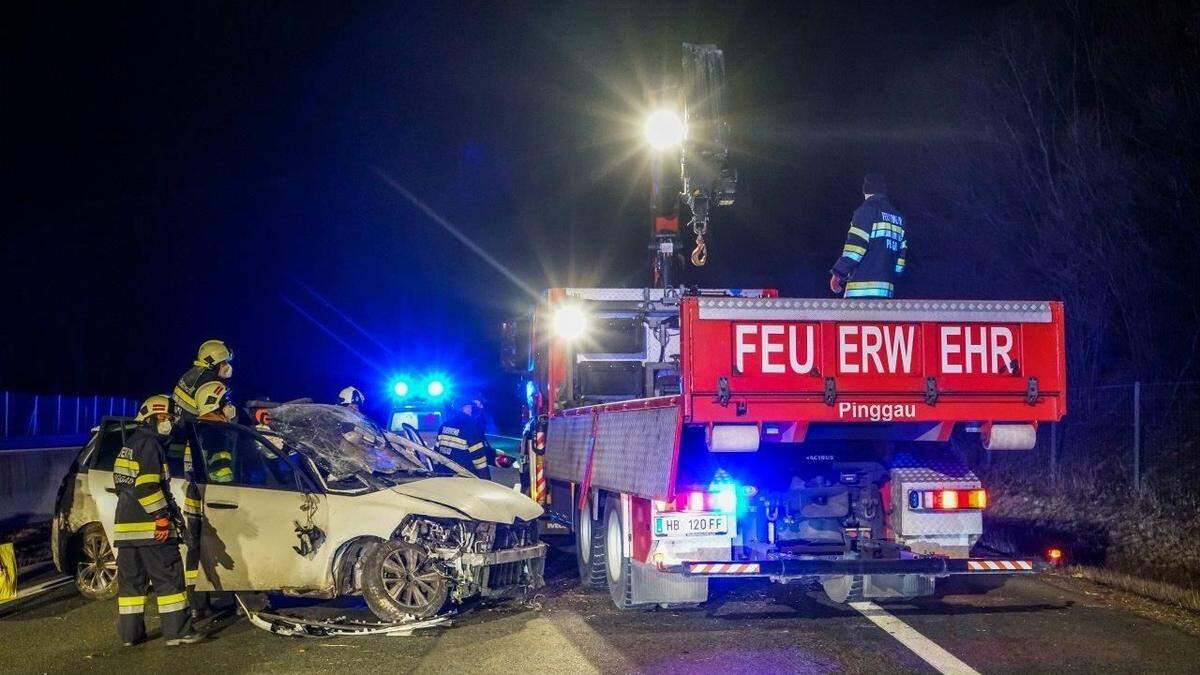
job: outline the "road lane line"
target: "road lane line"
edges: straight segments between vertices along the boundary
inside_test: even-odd
[[[959,675],[979,675],[978,672],[914,629],[873,602],[865,601],[848,602],[848,604],[877,626],[886,632],[930,665],[941,673]]]

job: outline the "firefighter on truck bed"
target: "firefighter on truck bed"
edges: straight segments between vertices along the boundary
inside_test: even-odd
[[[118,633],[125,646],[134,645],[146,639],[144,611],[148,593],[153,586],[163,635],[168,646],[199,641],[204,637],[194,631],[185,587],[184,568],[178,546],[181,515],[170,493],[170,476],[164,445],[172,431],[175,414],[171,400],[165,395],[155,395],[145,400],[135,419],[140,424],[127,438],[114,463],[113,480],[117,501],[114,517],[114,545],[117,550],[118,602]]]
[[[882,175],[870,174],[865,177],[863,186],[864,202],[854,212],[841,256],[831,270],[830,288],[833,293],[844,293],[845,298],[892,298],[894,294],[894,279],[904,273],[906,261],[907,245],[904,220],[888,201],[886,183]]]
[[[477,477],[489,478],[488,466],[495,463],[495,452],[487,442],[485,432],[482,397],[466,397],[456,405],[456,409],[438,430],[436,448],[456,463],[471,470]]]

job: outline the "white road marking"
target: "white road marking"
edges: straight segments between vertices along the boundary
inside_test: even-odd
[[[960,675],[979,675],[978,672],[914,629],[873,602],[865,601],[847,603],[877,626],[893,637],[930,665],[941,673]]]

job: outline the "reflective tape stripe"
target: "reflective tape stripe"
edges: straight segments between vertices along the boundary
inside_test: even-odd
[[[155,484],[161,482],[161,475],[157,473],[146,473],[138,475],[135,481],[135,486],[147,484]]]
[[[152,530],[146,532],[114,532],[114,541],[129,541],[150,540],[154,540],[154,531]]]
[[[138,501],[147,512],[152,512],[157,511],[166,506],[165,496],[161,490],[157,490],[145,496],[139,498]]]
[[[854,226],[849,227],[849,234],[856,236],[864,240],[869,240],[869,234],[864,230]]]
[[[199,569],[189,569],[185,571],[185,579],[190,580],[194,580],[198,578],[199,573]]]
[[[866,252],[866,247],[850,244],[845,244],[843,251],[843,255],[847,255],[850,253],[856,253],[863,256]]]
[[[704,574],[760,574],[760,565],[757,563],[696,563],[689,565],[689,571],[693,573]]]
[[[125,472],[132,471],[135,476],[140,472],[140,463],[135,460],[123,458],[117,458],[114,462],[114,471],[121,469]]]
[[[186,591],[179,593],[157,597],[157,604],[160,614],[184,610],[188,608],[187,595]]]
[[[221,451],[214,453],[210,456],[209,460],[214,463],[223,460],[227,461],[232,462],[232,454],[228,451]]]
[[[865,297],[892,298],[892,291],[885,289],[858,289],[856,290],[847,290],[844,297],[848,298]]]
[[[174,389],[174,395],[180,399],[184,403],[195,409],[196,403],[193,397],[186,392],[183,388],[177,385]]]
[[[890,282],[858,282],[852,281],[847,284],[847,289],[877,289],[892,290],[894,285]]]
[[[468,445],[465,440],[457,437],[444,435],[438,435],[438,444],[445,445],[462,449],[466,449]]]
[[[114,533],[124,533],[143,532],[148,531],[153,532],[156,526],[154,521],[148,521],[148,522],[114,523]]]
[[[483,448],[483,442],[479,442],[470,446],[468,449],[473,452]]]
[[[118,597],[118,602],[119,614],[138,614],[143,612],[146,598],[145,596],[130,596],[126,597]]]
[[[217,482],[230,482],[233,476],[231,468],[220,468],[210,473],[210,477]]]

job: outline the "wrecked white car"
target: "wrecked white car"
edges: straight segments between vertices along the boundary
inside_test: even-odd
[[[385,622],[427,618],[469,598],[520,595],[542,585],[546,545],[537,541],[535,523],[543,509],[524,495],[481,479],[420,444],[415,434],[405,438],[383,431],[357,413],[335,406],[301,403],[272,407],[270,432],[232,424],[190,420],[178,424],[169,444],[168,458],[175,501],[183,504],[183,449],[190,444],[204,509],[197,591],[259,591],[322,598],[361,593],[371,611]],[[74,575],[81,592],[91,598],[115,596],[115,560],[110,546],[115,498],[111,472],[116,455],[135,424],[128,418],[106,418],[80,454],[60,493],[52,545],[59,570]],[[219,454],[222,469],[219,480],[208,476],[205,461]]]

